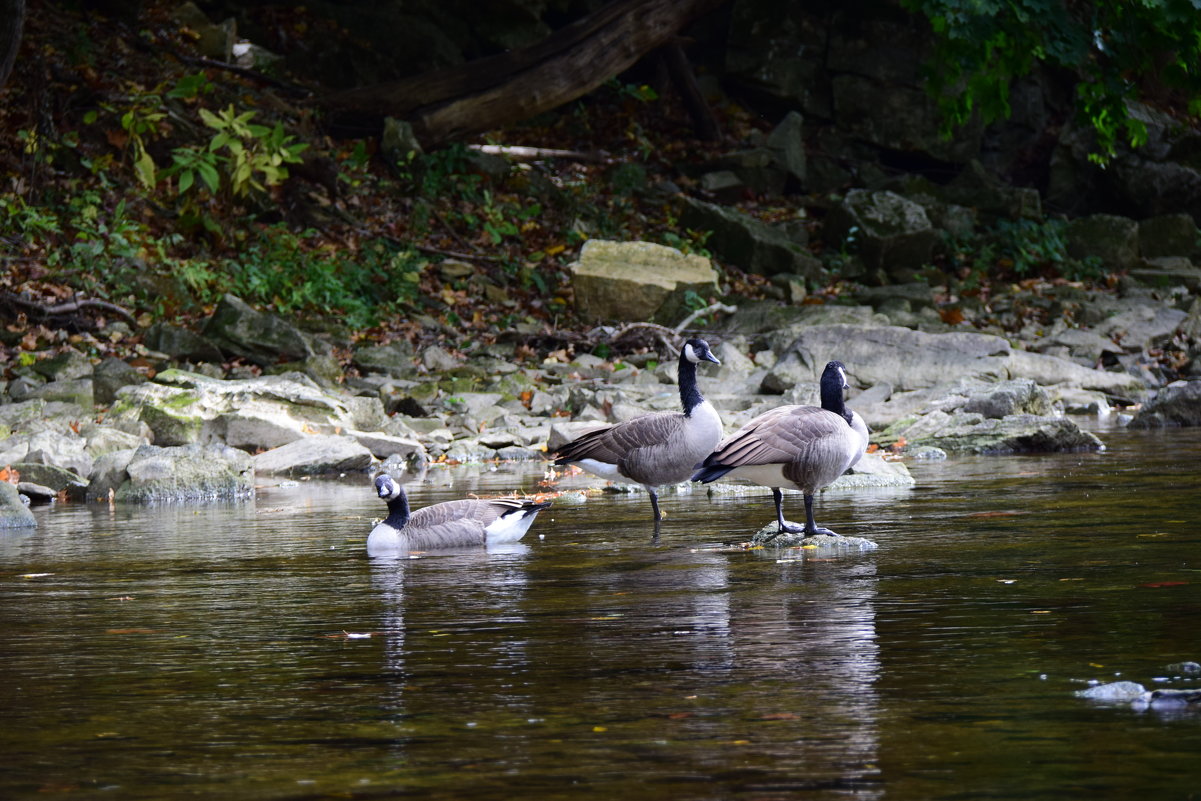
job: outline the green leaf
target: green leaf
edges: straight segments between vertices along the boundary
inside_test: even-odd
[[[180,194],[187,192],[193,184],[194,180],[194,173],[190,170],[186,170],[181,172],[179,177],[178,190]]]

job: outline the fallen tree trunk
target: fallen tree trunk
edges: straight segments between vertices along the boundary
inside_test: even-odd
[[[409,121],[422,144],[430,146],[517,122],[557,107],[583,95],[634,64],[647,53],[668,42],[687,23],[722,4],[723,0],[618,0],[556,32],[534,46],[394,82],[327,95],[318,102],[333,110],[380,120],[388,116]]]

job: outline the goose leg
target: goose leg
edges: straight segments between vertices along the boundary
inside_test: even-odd
[[[785,522],[782,510],[782,493],[781,488],[773,487],[772,490],[779,530],[775,536],[781,533],[806,533],[809,529],[789,525]],[[809,497],[806,495],[807,509],[808,507]],[[810,513],[810,521],[812,519]]]
[[[650,499],[657,528],[662,519],[662,517],[658,503],[658,497],[656,492],[653,490],[648,490]]]
[[[806,513],[806,524],[804,528],[804,533],[808,536],[822,535],[833,536],[840,536],[831,530],[817,526],[814,519],[813,512],[813,496],[805,493],[804,498]]]

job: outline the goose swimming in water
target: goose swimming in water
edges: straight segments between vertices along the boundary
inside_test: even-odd
[[[389,513],[386,519],[374,527],[367,540],[367,551],[370,556],[402,554],[414,551],[516,542],[527,532],[539,512],[549,507],[551,503],[511,498],[453,500],[435,504],[410,513],[406,492],[390,475],[382,474],[375,479],[377,495],[387,502]]]
[[[816,492],[829,484],[858,462],[867,448],[868,432],[862,417],[845,407],[843,393],[848,387],[845,368],[841,362],[831,361],[826,365],[820,380],[821,407],[791,405],[777,408],[758,416],[720,443],[693,474],[692,480],[707,483],[726,476],[742,478],[772,488],[779,532],[835,535],[834,531],[816,526],[813,514],[813,497]],[[802,529],[784,522],[781,486],[795,487],[804,493],[806,523]]]
[[[678,376],[679,391],[683,411],[647,414],[624,422],[597,428],[560,447],[554,454],[556,464],[574,464],[599,477],[614,481],[640,484],[648,490],[656,525],[663,519],[658,504],[658,488],[688,480],[696,464],[709,453],[722,437],[721,419],[711,404],[704,399],[697,385],[696,366],[701,360],[720,364],[704,339],[689,339],[682,346],[679,359]]]

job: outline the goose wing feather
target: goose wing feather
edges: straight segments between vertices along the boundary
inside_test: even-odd
[[[837,414],[818,407],[806,406],[784,406],[770,411],[756,418],[719,444],[706,463],[727,465],[732,467],[789,463],[819,456],[819,452],[827,450],[842,450],[831,446],[831,439],[843,434],[848,427],[846,421]]]
[[[658,413],[646,415],[627,421],[588,432],[558,449],[556,459],[559,463],[589,459],[618,465],[634,451],[667,442],[678,432],[686,419],[682,413]]]
[[[425,507],[414,512],[404,530],[409,535],[412,547],[423,549],[479,544],[485,544],[487,537],[485,528],[503,515],[524,508],[525,500],[503,498],[499,499],[469,499],[444,502]]]

